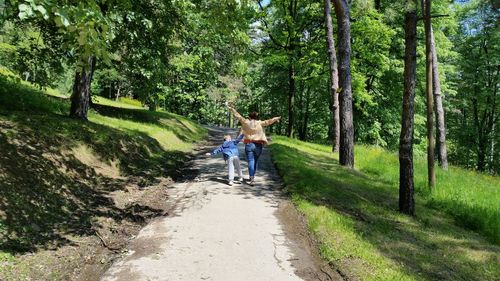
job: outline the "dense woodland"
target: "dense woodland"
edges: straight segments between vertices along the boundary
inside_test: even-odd
[[[435,159],[445,168],[448,163],[491,173],[500,172],[498,143],[500,136],[497,126],[500,112],[498,99],[500,54],[498,2],[482,0],[460,1],[434,0],[427,18],[423,12],[427,1],[314,1],[306,0],[242,1],[226,0],[222,1],[172,0],[144,1],[119,0],[99,1],[1,1],[0,64],[14,71],[23,79],[43,87],[56,88],[72,97],[71,116],[85,119],[93,97],[99,95],[115,99],[126,96],[136,98],[152,110],[160,108],[209,124],[234,125],[223,103],[231,101],[244,113],[257,109],[264,117],[280,115],[284,121],[270,130],[274,133],[320,143],[331,143],[333,150],[346,149],[350,137],[357,143],[373,144],[395,151],[399,148],[402,127],[405,62],[405,23],[409,12],[414,13],[416,24],[415,44],[416,54],[413,131],[411,141],[415,154],[426,154],[428,133],[426,121],[431,117],[436,126],[431,132],[436,144]],[[427,100],[428,86],[434,97],[433,113],[429,115]],[[435,63],[426,65],[428,54]],[[352,158],[351,150],[343,157]],[[428,18],[430,30],[424,28]]]

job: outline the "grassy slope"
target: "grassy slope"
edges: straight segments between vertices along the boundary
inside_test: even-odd
[[[486,239],[498,241],[499,212],[500,202],[499,193],[500,184],[497,178],[453,168],[448,173],[437,172],[438,191],[431,194],[425,189],[425,162],[417,158],[415,171],[418,195],[416,199],[417,217],[411,218],[398,214],[398,163],[397,156],[377,148],[361,146],[356,147],[356,172],[339,166],[336,155],[330,154],[330,147],[306,143],[276,136],[272,145],[273,157],[299,210],[307,217],[310,228],[318,238],[323,256],[347,276],[368,280],[494,280],[500,276],[500,248]],[[473,221],[472,227],[483,231],[483,236],[458,225],[468,224]]]
[[[179,173],[179,168],[185,160],[195,141],[199,140],[206,134],[206,130],[183,117],[164,112],[149,112],[130,103],[120,103],[100,98],[96,100],[97,108],[89,113],[89,123],[68,118],[69,104],[67,100],[50,96],[5,74],[0,76],[0,263],[0,279],[9,278],[9,268],[5,262],[14,263],[17,255],[42,249],[56,249],[63,245],[71,244],[67,237],[83,237],[92,234],[98,220],[104,218],[119,222],[125,218],[132,218],[137,210],[118,206],[109,197],[119,191],[125,191],[131,185],[142,187],[153,185],[161,178],[176,177]]]

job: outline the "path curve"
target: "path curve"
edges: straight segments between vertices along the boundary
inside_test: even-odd
[[[115,262],[102,278],[103,281],[161,280],[189,281],[198,280],[278,281],[311,280],[331,280],[327,275],[318,270],[317,260],[310,252],[306,244],[289,239],[295,234],[285,234],[287,229],[280,221],[279,208],[286,200],[279,191],[282,184],[272,163],[266,148],[259,163],[257,183],[253,188],[246,184],[226,185],[227,172],[223,160],[219,157],[198,156],[194,161],[194,166],[199,172],[195,179],[172,186],[168,198],[173,207],[168,216],[154,221],[145,227],[131,243],[126,254]],[[211,129],[211,146],[221,142],[223,134],[230,132],[234,135],[235,130]],[[247,173],[242,144],[239,145],[245,175]]]

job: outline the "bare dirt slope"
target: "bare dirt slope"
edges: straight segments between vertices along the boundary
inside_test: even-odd
[[[280,188],[282,184],[272,162],[268,151],[264,150],[260,163],[257,184],[253,187],[246,184],[226,185],[227,172],[222,158],[201,156],[194,160],[195,176],[185,182],[173,185],[169,191],[168,199],[173,207],[169,212],[169,216],[155,220],[144,228],[129,246],[127,253],[117,260],[101,279],[106,281],[117,280],[258,280],[324,280],[341,279],[327,267],[322,264],[314,251],[302,221],[292,205],[282,195]],[[224,133],[230,132],[234,135],[235,131],[213,129],[211,133],[213,146],[221,140]],[[240,150],[245,174],[247,173],[242,144]]]

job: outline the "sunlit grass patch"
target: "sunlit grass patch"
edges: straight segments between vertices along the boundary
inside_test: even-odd
[[[133,134],[138,132],[143,133],[157,140],[158,142],[164,150],[170,150],[189,151],[192,147],[192,142],[186,142],[182,140],[173,132],[165,129],[160,126],[146,123],[141,123],[123,119],[109,117],[96,114],[92,114],[89,121],[99,124],[122,130],[127,133]],[[202,135],[196,137],[193,141],[199,140]]]
[[[458,224],[483,233],[493,242],[500,244],[500,181],[497,177],[451,166],[447,172],[436,167],[436,187],[431,191],[427,185],[427,167],[425,158],[416,156],[414,160],[415,187],[417,193],[428,199],[425,204],[443,210],[454,217]],[[399,165],[397,154],[377,147],[367,146],[356,146],[356,169],[376,176],[380,179],[390,184],[393,188],[397,189],[399,185]]]
[[[117,101],[109,99],[99,96],[93,96],[92,98],[94,103],[120,108],[139,109],[143,109],[139,101],[138,104],[134,102],[129,102],[134,100],[130,99],[125,99],[121,98]],[[123,102],[124,100],[129,101],[127,102]]]
[[[121,130],[127,134],[141,132],[158,141],[163,149],[170,150],[189,151],[195,141],[200,140],[208,132],[204,128],[184,117],[163,111],[150,111],[142,107],[139,101],[126,98],[121,98],[117,101],[94,95],[93,101],[99,109],[89,111],[89,121],[98,124]],[[65,116],[69,114],[70,101],[66,96],[53,89],[41,90],[28,83],[20,81],[14,74],[0,72],[0,106],[0,111],[20,111],[41,114],[54,114]],[[71,120],[64,119],[60,122],[71,122]]]
[[[55,97],[65,99],[69,99],[70,96],[68,95],[62,94],[60,91],[50,88],[44,90],[45,94]]]
[[[126,104],[127,104],[138,107],[138,108],[142,108],[143,107],[142,103],[138,100],[130,98],[124,97],[120,97],[119,100],[119,102]]]
[[[338,155],[330,153],[331,147],[305,143],[276,136],[272,145],[273,158],[297,207],[307,218],[309,226],[319,241],[322,255],[338,269],[349,277],[364,280],[493,280],[500,275],[500,247],[488,242],[484,237],[491,239],[490,235],[482,229],[479,234],[461,227],[467,222],[456,214],[467,214],[468,219],[483,214],[484,218],[477,218],[477,222],[483,222],[495,228],[498,223],[495,213],[498,203],[496,192],[499,179],[451,167],[449,172],[438,172],[438,188],[431,194],[425,185],[425,159],[416,158],[416,180],[418,191],[416,199],[417,217],[413,218],[402,215],[398,212],[398,180],[399,174],[397,155],[376,147],[356,146],[356,170],[350,170],[338,165]],[[469,207],[460,204],[456,196],[464,199],[469,198],[473,192],[478,192]],[[454,186],[457,192],[446,191]],[[461,188],[466,192],[460,193]]]

